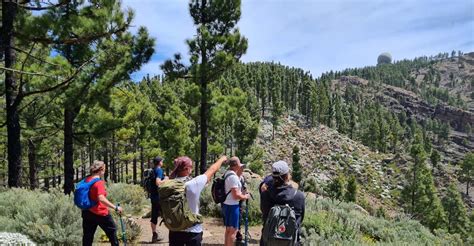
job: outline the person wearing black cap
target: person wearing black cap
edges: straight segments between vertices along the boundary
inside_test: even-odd
[[[271,208],[275,205],[283,205],[287,204],[292,207],[295,213],[297,227],[298,232],[304,218],[305,208],[305,198],[303,192],[297,190],[290,185],[290,170],[286,162],[281,160],[276,162],[272,166],[272,178],[273,182],[271,186],[261,192],[261,197],[260,206],[262,213],[262,217],[264,222],[266,221]],[[262,239],[259,245],[263,245]],[[299,233],[297,239],[299,242]]]
[[[152,236],[152,243],[155,243],[159,241],[163,240],[163,236],[160,235],[156,230],[158,219],[160,213],[159,196],[158,192],[151,192],[150,197],[152,208],[151,218],[150,222],[153,235]],[[164,173],[162,168],[161,168],[163,164],[163,159],[160,157],[156,157],[152,160],[153,166],[153,171],[156,178],[155,183],[156,181],[156,185],[158,188],[165,178]]]

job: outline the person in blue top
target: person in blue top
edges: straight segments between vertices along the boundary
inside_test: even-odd
[[[151,214],[151,220],[150,220],[152,232],[153,233],[152,238],[152,243],[155,243],[159,241],[163,240],[163,238],[156,230],[159,214],[160,216],[160,210],[158,189],[153,189],[157,191],[150,193],[150,198],[152,207]],[[163,159],[160,157],[155,157],[152,161],[153,165],[153,169],[156,179],[156,186],[158,187],[164,182],[165,178],[164,173],[162,168],[161,168],[163,164]]]

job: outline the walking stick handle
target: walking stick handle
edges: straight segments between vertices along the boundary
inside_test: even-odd
[[[126,239],[126,235],[125,226],[123,222],[122,215],[123,214],[119,213],[119,217],[122,231],[122,239],[125,246],[127,245]],[[118,208],[120,205],[120,203],[117,203]]]

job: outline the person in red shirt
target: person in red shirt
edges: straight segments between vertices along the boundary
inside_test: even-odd
[[[105,187],[105,181],[99,180],[91,186],[89,193],[89,198],[97,203],[95,206],[87,210],[82,210],[82,215],[83,221],[82,225],[83,229],[83,245],[88,246],[92,245],[97,226],[100,226],[109,239],[111,245],[119,245],[116,233],[116,226],[114,221],[109,212],[109,208],[114,209],[117,213],[122,213],[122,208],[112,203],[106,198],[107,194]],[[105,164],[101,161],[94,161],[93,165],[90,166],[90,171],[91,175],[86,178],[86,183],[96,178],[102,178],[105,173]]]

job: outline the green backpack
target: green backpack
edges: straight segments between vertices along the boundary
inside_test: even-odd
[[[159,198],[159,203],[161,207],[161,215],[163,219],[162,222],[164,222],[166,227],[171,231],[182,231],[199,223],[202,223],[202,219],[201,215],[193,214],[189,207],[187,203],[185,185],[185,181],[173,179],[168,180],[159,186],[158,191],[160,199]]]

